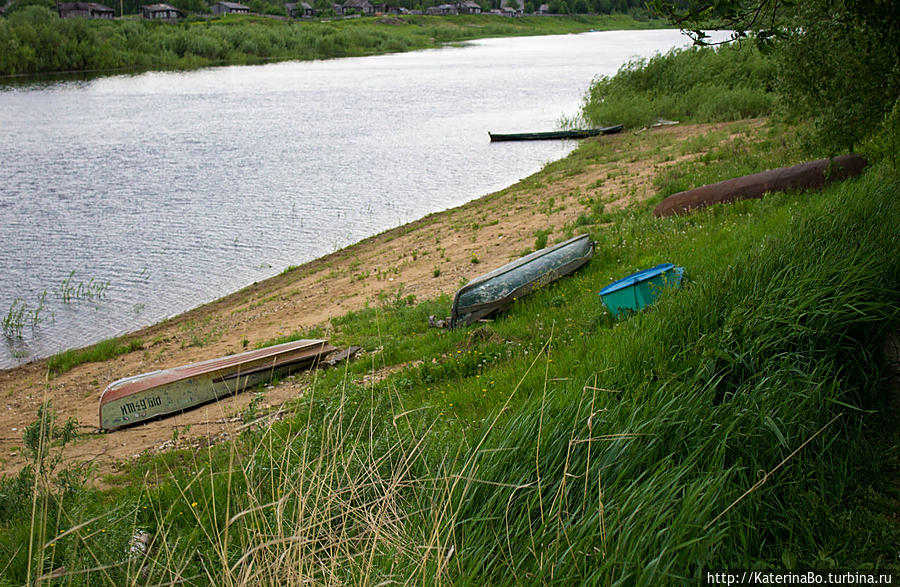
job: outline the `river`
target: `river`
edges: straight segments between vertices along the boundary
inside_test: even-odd
[[[0,84],[0,319],[6,317],[5,334],[0,342],[0,368],[138,329],[392,227],[458,205],[508,185],[571,151],[573,142],[489,143],[487,131],[508,132],[556,129],[562,116],[576,115],[582,97],[594,76],[612,74],[629,59],[688,44],[678,30],[601,32],[573,35],[482,40],[442,49],[372,57],[101,77],[92,80]]]

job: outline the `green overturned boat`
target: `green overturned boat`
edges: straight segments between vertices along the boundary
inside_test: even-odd
[[[512,141],[543,140],[580,139],[601,135],[613,134],[623,131],[623,125],[616,125],[602,128],[551,131],[543,132],[501,134],[488,132],[491,142]]]
[[[464,327],[505,308],[515,299],[528,293],[574,271],[586,263],[592,257],[595,243],[585,234],[527,255],[479,277],[459,289],[455,295],[451,311],[450,328]]]

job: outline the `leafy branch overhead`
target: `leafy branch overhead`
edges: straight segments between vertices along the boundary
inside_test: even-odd
[[[813,143],[832,152],[852,150],[877,140],[887,129],[882,123],[900,97],[900,14],[893,0],[692,0],[651,0],[651,6],[687,33],[699,45],[711,44],[705,30],[726,29],[733,31],[732,40],[753,39],[763,49],[774,55],[778,62],[779,112],[787,118],[811,122],[814,128]]]
[[[733,31],[732,40],[742,39],[753,33],[760,39],[767,39],[777,35],[783,28],[787,19],[793,15],[796,2],[792,0],[724,0],[694,1],[651,0],[650,6],[688,34],[696,44],[704,45],[715,44],[708,41],[709,37],[705,30],[715,29]]]

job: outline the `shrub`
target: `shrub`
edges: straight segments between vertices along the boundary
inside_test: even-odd
[[[774,101],[775,61],[747,45],[739,50],[729,46],[718,48],[696,48],[677,50],[647,59],[634,60],[625,65],[612,77],[602,77],[594,81],[585,98],[581,116],[596,126],[623,124],[628,127],[646,126],[661,118],[698,122],[724,121],[765,115],[771,113]]]

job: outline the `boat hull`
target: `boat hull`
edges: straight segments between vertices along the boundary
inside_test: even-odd
[[[101,395],[99,409],[100,429],[111,430],[136,424],[189,409],[241,391],[314,364],[323,356],[337,349],[327,344],[326,340],[301,340],[229,356],[124,378],[111,383]]]
[[[589,261],[593,254],[594,242],[585,234],[530,254],[479,277],[456,292],[451,311],[450,328],[462,327],[475,322],[503,309],[517,299],[574,271]]]
[[[599,293],[604,303],[614,318],[619,318],[639,311],[654,304],[663,290],[669,287],[680,287],[684,271],[684,267],[677,267],[671,263],[664,263],[652,268],[634,273],[607,286]]]
[[[528,133],[509,133],[505,134],[488,132],[491,142],[515,141],[543,140],[581,139],[601,135],[612,134],[620,132],[624,128],[620,125],[608,127],[591,129],[569,130]]]
[[[861,155],[843,155],[830,159],[822,159],[793,166],[780,168],[727,180],[676,193],[663,200],[652,212],[658,217],[689,213],[697,209],[716,204],[733,202],[738,200],[762,198],[765,194],[797,189],[820,189],[829,183],[860,175],[867,164],[867,160]]]

